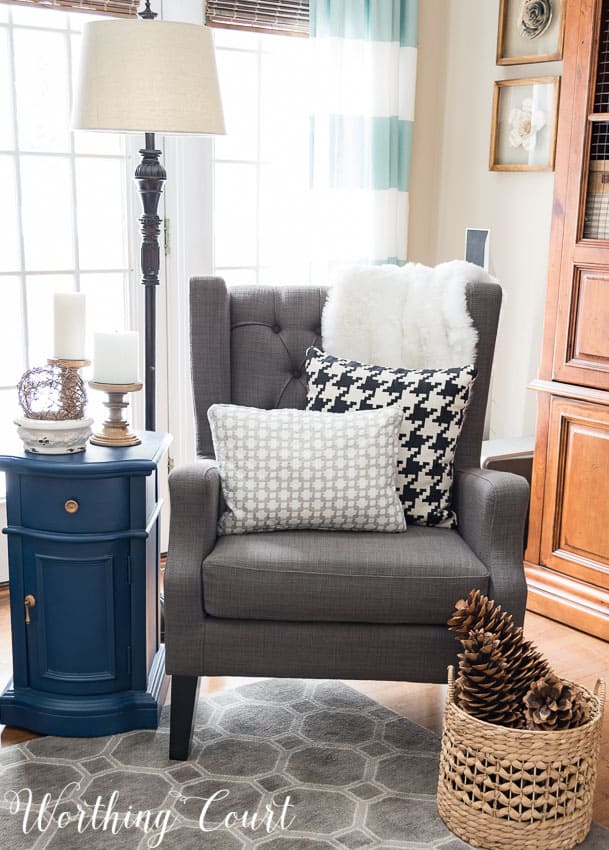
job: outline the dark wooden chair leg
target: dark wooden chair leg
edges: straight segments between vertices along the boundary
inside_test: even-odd
[[[170,731],[169,758],[176,760],[187,760],[192,736],[194,710],[198,699],[199,683],[199,676],[182,676],[172,675],[171,690]]]

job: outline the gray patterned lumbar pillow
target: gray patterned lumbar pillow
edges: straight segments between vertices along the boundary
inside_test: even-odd
[[[407,521],[419,525],[455,527],[456,518],[451,506],[454,455],[476,374],[475,366],[438,370],[417,370],[395,369],[367,365],[335,357],[312,347],[307,350],[305,366],[308,382],[307,409],[340,413],[344,411],[369,410],[399,404],[405,413],[399,434],[398,471],[397,487]]]
[[[320,529],[395,532],[406,531],[404,514],[396,492],[396,473],[397,443],[402,414],[400,406],[341,415],[292,409],[262,410],[250,407],[216,404],[207,411],[227,510],[218,523],[218,534],[238,534],[286,529]]]

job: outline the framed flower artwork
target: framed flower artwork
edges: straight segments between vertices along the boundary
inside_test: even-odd
[[[554,167],[560,77],[534,77],[514,80],[496,81],[494,85],[493,109],[489,169],[495,171],[552,171]]]
[[[496,60],[498,65],[524,64],[560,60],[563,50],[566,0],[501,0],[500,4]]]

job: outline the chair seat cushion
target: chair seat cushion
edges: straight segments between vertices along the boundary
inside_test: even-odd
[[[445,624],[457,601],[475,587],[487,594],[489,578],[487,570],[455,530],[412,526],[404,536],[371,532],[285,531],[219,538],[215,548],[203,562],[204,607],[208,615],[219,618],[294,621],[314,621],[413,624]]]

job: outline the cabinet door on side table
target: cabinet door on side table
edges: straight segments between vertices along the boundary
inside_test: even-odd
[[[26,629],[29,686],[35,689],[58,694],[87,695],[107,693],[128,689],[130,685],[130,627],[129,544],[126,540],[100,543],[60,542],[26,537],[23,542],[24,590],[35,597],[36,605],[30,609],[30,622]]]

